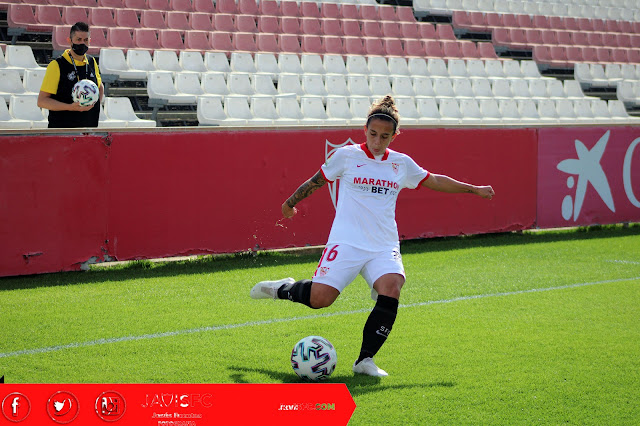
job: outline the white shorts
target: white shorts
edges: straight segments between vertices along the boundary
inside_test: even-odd
[[[373,291],[373,285],[377,279],[386,274],[393,273],[399,274],[405,277],[405,273],[399,247],[382,251],[367,251],[344,244],[328,244],[324,250],[312,281],[328,285],[342,292],[360,273]]]

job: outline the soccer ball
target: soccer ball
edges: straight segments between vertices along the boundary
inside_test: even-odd
[[[337,354],[333,345],[325,338],[318,336],[307,336],[296,343],[291,354],[291,362],[293,369],[298,376],[304,379],[313,381],[324,380],[328,378],[334,371],[337,363]]]
[[[89,106],[93,105],[98,101],[99,97],[99,90],[96,84],[92,81],[88,79],[84,79],[77,82],[74,86],[72,90],[72,98],[74,102],[78,102],[82,106]]]

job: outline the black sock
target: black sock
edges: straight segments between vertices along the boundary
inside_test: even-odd
[[[365,358],[369,357],[373,358],[385,342],[391,330],[396,318],[399,303],[398,299],[382,295],[378,295],[377,301],[365,324],[363,331],[363,339],[360,354],[356,364]]]
[[[312,281],[307,279],[298,281],[292,284],[286,284],[282,286],[278,289],[278,299],[288,299],[294,302],[300,303],[313,308],[310,303],[310,300]]]

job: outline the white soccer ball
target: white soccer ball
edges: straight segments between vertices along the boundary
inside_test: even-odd
[[[99,90],[96,84],[92,81],[88,79],[84,79],[75,84],[72,90],[72,98],[74,102],[78,102],[82,106],[89,106],[93,105],[98,101],[99,97]]]
[[[307,336],[296,343],[291,354],[291,362],[293,369],[298,376],[304,379],[313,381],[324,380],[328,378],[336,368],[337,360],[337,354],[333,345],[325,338],[318,336]]]

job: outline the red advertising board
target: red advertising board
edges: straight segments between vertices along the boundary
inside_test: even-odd
[[[119,425],[162,426],[200,426],[220,424],[247,425],[297,425],[307,423],[334,425],[346,425],[354,411],[356,406],[345,384],[333,383],[296,383],[292,384],[6,384],[0,385],[0,425],[58,425],[63,424],[89,426]]]
[[[537,208],[538,226],[542,228],[561,227],[640,221],[640,127],[590,127],[588,128],[570,128],[540,129],[539,136],[538,185]]]

